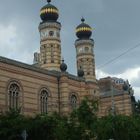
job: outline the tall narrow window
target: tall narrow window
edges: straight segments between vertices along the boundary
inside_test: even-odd
[[[73,109],[76,109],[77,107],[77,97],[74,95],[72,95],[71,98],[71,105]]]
[[[40,99],[40,105],[41,113],[47,113],[48,111],[48,92],[46,90],[42,90],[41,92]]]
[[[54,63],[54,47],[55,46],[51,45],[51,63]]]
[[[85,52],[89,52],[89,48],[87,47],[85,47]]]
[[[15,83],[11,84],[8,91],[9,91],[9,107],[13,109],[18,109],[19,107],[19,96],[20,90],[19,86]]]

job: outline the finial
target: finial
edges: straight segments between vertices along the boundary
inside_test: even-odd
[[[84,22],[86,20],[82,17],[81,21]]]
[[[64,63],[64,58],[62,56],[62,63]]]
[[[50,1],[52,0],[47,0],[48,3],[52,2]]]
[[[60,70],[63,72],[66,72],[67,68],[67,66],[64,62],[64,58],[62,58],[62,62],[60,66]]]

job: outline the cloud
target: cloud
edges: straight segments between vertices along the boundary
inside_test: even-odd
[[[9,46],[13,47],[10,45],[14,45],[16,37],[17,37],[16,29],[17,28],[12,25],[4,26],[5,25],[0,25],[0,45],[2,50],[6,49],[5,46]]]
[[[96,73],[97,78],[105,77],[109,76],[114,77],[122,78],[126,80],[127,80],[127,79],[131,82],[135,81],[140,78],[140,65],[139,67],[133,68],[128,69],[123,72],[124,73],[118,74],[120,73],[116,74],[110,74],[105,72],[101,70],[97,70]]]
[[[133,87],[134,89],[136,100],[140,100],[140,87]]]
[[[15,48],[15,45],[16,47],[18,41],[17,40],[17,31],[15,26],[11,25],[5,26],[1,24],[0,25],[0,44],[1,52],[0,50],[1,55],[8,53],[6,54],[8,55],[13,52],[14,52]]]
[[[12,25],[14,24],[4,25],[0,24],[0,48],[1,52],[0,50],[0,55],[6,57],[20,61],[22,61],[28,63],[32,63],[33,57],[33,52],[31,55],[31,51],[27,51],[30,50],[26,47],[29,47],[26,45],[30,43],[27,42],[23,40],[27,37],[22,37],[25,35],[22,35],[18,32],[22,32],[24,34],[22,31],[22,29],[19,29],[18,26]]]

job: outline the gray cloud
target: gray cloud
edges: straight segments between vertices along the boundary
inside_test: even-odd
[[[138,76],[131,84],[137,87],[140,87],[140,79],[139,81],[140,77],[140,72],[139,70]]]

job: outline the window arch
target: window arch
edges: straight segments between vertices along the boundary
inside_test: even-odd
[[[89,47],[85,47],[85,52],[89,52]]]
[[[72,109],[76,109],[77,107],[78,100],[77,99],[76,95],[72,94],[70,100]]]
[[[9,87],[8,89],[9,103],[9,108],[14,109],[19,109],[19,101],[20,93],[20,89],[19,85],[15,82],[12,82]]]
[[[51,63],[54,63],[54,45],[53,44],[49,45],[51,46]]]
[[[40,109],[41,113],[48,113],[48,99],[49,95],[48,90],[44,88],[44,89],[41,90],[40,95]]]

